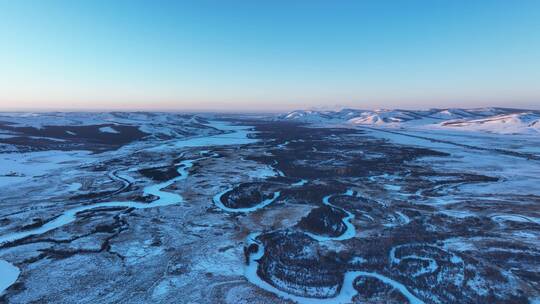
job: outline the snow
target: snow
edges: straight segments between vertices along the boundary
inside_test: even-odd
[[[462,252],[467,251],[473,251],[478,249],[475,247],[474,240],[457,237],[455,238],[450,238],[446,239],[443,243],[444,243],[443,248],[447,250],[454,251]]]
[[[367,259],[366,259],[362,257],[354,257],[351,261],[352,264],[362,264],[368,262]]]
[[[538,134],[540,131],[540,115],[529,112],[524,112],[522,113],[518,113],[506,115],[497,115],[486,118],[469,120],[451,120],[440,123],[440,127],[454,128],[458,128],[462,130],[473,131],[483,131],[502,134]]]
[[[363,112],[357,117],[352,118],[347,121],[348,123],[358,125],[390,125],[402,123],[410,120],[415,119],[407,113],[397,110],[376,110],[372,112],[370,111]]]
[[[217,194],[213,197],[213,201],[216,206],[223,210],[227,212],[232,212],[245,213],[252,212],[265,207],[273,202],[280,196],[280,192],[278,191],[273,193],[273,196],[270,198],[262,201],[251,207],[241,208],[230,208],[225,206],[221,201],[221,197],[226,193],[232,190],[234,188],[229,188]]]
[[[16,183],[25,182],[34,178],[52,172],[50,171],[77,164],[82,164],[92,161],[89,156],[90,152],[84,151],[72,151],[68,152],[52,150],[53,151],[46,151],[22,153],[10,153],[0,154],[0,187],[7,186]]]
[[[225,122],[216,121],[212,121],[208,126],[227,132],[219,135],[196,137],[184,140],[174,140],[147,150],[152,151],[160,151],[164,150],[185,148],[192,147],[198,147],[222,145],[237,145],[248,144],[256,142],[257,140],[249,137],[249,134],[253,133],[250,126],[238,126],[229,124]]]
[[[270,177],[278,176],[280,174],[275,169],[270,166],[265,166],[261,168],[257,168],[256,170],[251,170],[248,172],[248,176],[252,178],[264,179]]]
[[[384,187],[386,190],[395,191],[400,191],[402,187],[398,185],[386,184],[385,183]]]
[[[286,149],[286,146],[290,143],[289,141],[285,141],[284,143],[276,145],[276,147],[282,149]]]
[[[414,110],[390,110],[386,109],[372,110],[364,110],[346,109],[339,111],[293,111],[278,118],[285,120],[296,120],[309,123],[320,124],[342,124],[352,126],[366,126],[395,129],[405,127],[413,127],[427,129],[452,129],[467,132],[488,132],[502,134],[526,134],[539,135],[540,129],[540,111],[498,108],[478,108],[476,109],[444,109]]]
[[[533,223],[540,224],[540,218],[537,218],[515,214],[505,214],[503,215],[496,215],[491,217],[492,220],[499,222],[507,221],[522,222],[528,222]]]
[[[115,129],[111,127],[102,127],[98,129],[100,130],[98,131],[105,133],[112,133],[117,134],[121,132],[119,132]]]
[[[100,112],[53,112],[31,113],[0,113],[0,120],[15,126],[33,127],[39,129],[48,126],[66,126],[75,125],[79,126],[100,125],[109,123],[128,124],[150,124],[170,121],[174,119],[178,121],[186,121],[186,119],[178,116],[174,113],[142,113],[137,112],[125,113],[120,113],[123,115],[118,115],[118,113]]]
[[[102,207],[126,207],[130,208],[143,209],[167,206],[183,202],[182,195],[162,190],[173,184],[188,177],[188,170],[192,167],[194,162],[206,157],[202,157],[194,160],[185,160],[179,163],[178,170],[179,176],[164,182],[147,186],[143,190],[144,195],[151,195],[159,198],[151,203],[142,203],[134,201],[117,201],[103,202],[86,205],[66,210],[59,216],[39,227],[32,229],[10,233],[0,236],[0,244],[15,241],[29,236],[42,234],[73,222],[76,220],[77,213],[84,211]],[[20,163],[21,159],[21,154],[3,156],[4,160],[0,169],[6,170],[8,165],[10,167],[14,166],[20,170],[34,175],[38,172],[44,172],[52,166],[63,163],[73,158],[67,158],[66,155],[78,155],[78,152],[60,153],[57,151],[47,151],[45,152],[36,152],[30,153],[32,157],[33,162],[25,167]],[[245,128],[238,128],[224,124],[220,124],[226,129],[231,130],[231,136],[241,141],[244,136],[246,136]],[[260,204],[268,204],[280,195],[278,191],[270,202],[263,202]],[[46,168],[39,168],[39,164]],[[36,167],[41,169],[36,171]]]
[[[352,300],[358,293],[354,286],[354,282],[359,276],[371,277],[375,278],[392,287],[399,291],[412,304],[419,304],[424,302],[411,293],[404,285],[388,277],[375,272],[357,271],[351,271],[345,272],[341,288],[336,296],[331,298],[312,298],[299,296],[285,292],[273,286],[259,277],[257,271],[259,265],[258,261],[264,254],[264,246],[256,239],[259,234],[255,233],[249,235],[247,239],[247,244],[257,243],[258,247],[258,252],[250,254],[248,266],[245,266],[244,275],[249,282],[284,299],[293,301],[300,304],[342,304],[351,303]]]
[[[295,183],[292,183],[291,186],[295,187],[299,187],[304,185],[307,184],[308,181],[304,179],[301,179],[301,180]]]
[[[396,211],[395,213],[401,218],[402,222],[402,224],[406,225],[407,224],[411,222],[409,221],[411,221],[409,217],[402,213],[403,212]]]
[[[304,232],[309,236],[314,239],[320,242],[335,241],[341,241],[349,239],[354,238],[356,234],[355,226],[351,222],[351,220],[354,219],[354,215],[348,211],[344,209],[331,204],[329,201],[333,195],[328,195],[323,198],[323,202],[324,204],[343,211],[348,215],[342,220],[345,225],[347,229],[344,233],[340,235],[335,237],[318,235],[308,232]],[[351,189],[342,194],[349,196],[354,196],[355,192]]]
[[[143,203],[132,201],[120,201],[102,202],[78,207],[67,210],[59,216],[39,227],[32,229],[10,233],[0,236],[0,244],[15,241],[29,236],[42,234],[76,221],[77,214],[83,211],[104,207],[124,207],[142,209],[166,206],[182,202],[183,198],[178,194],[164,191],[162,189],[167,187],[176,182],[187,177],[187,170],[192,166],[193,160],[182,161],[183,166],[179,167],[178,171],[180,175],[177,177],[165,182],[148,186],[144,188],[144,194],[157,196],[158,199],[150,203]]]
[[[188,137],[194,134],[207,134],[216,130],[205,127],[202,120],[197,115],[187,115],[171,112],[155,112],[151,113],[147,112],[94,112],[90,113],[78,112],[46,112],[42,113],[0,113],[0,120],[11,126],[18,127],[31,127],[40,129],[49,126],[94,126],[101,127],[101,132],[108,133],[119,133],[118,125],[137,127],[141,131],[159,139],[168,138],[173,138]],[[66,131],[66,134],[77,136],[77,133],[72,131]]]
[[[305,122],[316,122],[323,121],[331,119],[332,118],[325,113],[330,113],[332,112],[311,111],[297,110],[299,111],[294,111],[289,113],[284,116],[284,119],[289,120],[295,120]]]
[[[75,183],[72,183],[65,185],[65,188],[61,190],[56,192],[55,194],[58,195],[70,193],[77,191],[82,187],[82,184],[77,182],[73,182]]]
[[[238,258],[241,254],[238,247],[221,252],[216,250],[208,251],[203,255],[197,255],[190,264],[190,271],[198,271],[206,273],[213,273],[217,275],[230,276],[243,276],[242,265],[243,263]],[[215,262],[219,260],[219,264]]]
[[[475,274],[475,276],[471,279],[467,280],[466,285],[467,283],[468,287],[476,291],[479,295],[483,296],[487,295],[490,291],[490,290],[489,286],[485,286],[486,282],[480,277]]]
[[[103,117],[107,114],[103,113],[73,113],[65,114],[67,113],[50,112],[52,113],[0,113],[0,120],[7,122],[16,126],[34,127],[39,129],[45,126],[57,125],[86,125],[97,124],[103,121]]]
[[[20,270],[15,266],[4,260],[0,260],[0,295],[10,286],[16,281],[20,273]]]
[[[154,287],[152,295],[153,298],[158,298],[169,293],[169,291],[175,287],[170,278],[167,278],[157,284],[156,287]]]
[[[540,167],[531,164],[534,160],[502,153],[496,150],[520,153],[525,152],[537,155],[537,149],[540,145],[540,137],[527,135],[508,135],[480,133],[448,131],[444,129],[431,130],[428,132],[413,128],[409,128],[390,133],[382,129],[372,129],[364,130],[371,136],[388,140],[393,143],[426,148],[448,153],[450,157],[425,157],[418,160],[419,163],[427,163],[437,171],[446,172],[467,172],[486,175],[499,178],[499,182],[461,185],[457,188],[463,193],[473,192],[481,195],[492,196],[496,194],[511,194],[520,195],[524,193],[540,195],[540,188],[536,186],[540,181]],[[430,203],[437,204],[456,202],[451,195],[444,196]],[[471,148],[459,145],[469,145]]]

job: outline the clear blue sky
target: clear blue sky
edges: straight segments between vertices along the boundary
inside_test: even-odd
[[[417,0],[373,1],[234,1],[38,0],[0,0],[0,109],[146,109],[254,111],[278,111],[299,108],[329,108],[340,106],[363,108],[402,108],[498,106],[540,108],[540,0],[497,1]]]

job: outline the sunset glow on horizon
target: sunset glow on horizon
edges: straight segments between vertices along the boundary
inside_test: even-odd
[[[430,108],[499,106],[540,109],[540,1],[278,1],[84,1],[50,0],[14,1],[0,0],[0,111],[23,110],[122,110],[274,112],[305,108]]]

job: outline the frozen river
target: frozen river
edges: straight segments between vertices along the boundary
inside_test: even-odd
[[[77,219],[77,214],[84,211],[105,207],[122,207],[139,209],[143,209],[168,206],[168,205],[179,204],[183,202],[183,197],[179,194],[162,190],[173,184],[187,178],[189,174],[189,170],[195,162],[208,157],[201,157],[196,159],[180,161],[177,165],[178,176],[164,182],[146,186],[143,190],[144,196],[154,196],[158,198],[150,203],[143,203],[135,201],[110,201],[81,206],[67,210],[52,220],[39,227],[32,229],[21,231],[8,233],[0,236],[0,245],[5,243],[19,240],[30,236],[39,235],[64,226],[73,222]],[[248,137],[251,132],[250,127],[242,126],[236,126],[220,122],[212,122],[210,126],[225,132],[222,134],[176,141],[152,148],[149,150],[162,149],[179,149],[193,147],[248,144],[257,141]],[[0,260],[0,294],[15,282],[20,272],[18,268],[4,260]],[[131,179],[127,175],[125,179]]]

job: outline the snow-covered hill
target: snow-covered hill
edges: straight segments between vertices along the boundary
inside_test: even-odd
[[[464,120],[451,120],[440,123],[440,126],[479,131],[484,131],[503,134],[526,133],[536,133],[540,132],[540,116],[538,113],[530,112],[520,112],[522,113],[505,114],[492,116],[480,119]]]
[[[27,112],[0,112],[0,134],[9,132],[2,126],[10,126],[12,129],[17,128],[33,128],[37,130],[42,130],[54,126],[58,127],[61,126],[95,126],[102,125],[101,131],[107,133],[119,133],[113,126],[135,126],[141,131],[154,136],[166,138],[181,137],[191,133],[198,133],[199,129],[204,127],[205,119],[196,115],[171,113],[151,112],[49,112],[34,113]]]
[[[328,111],[298,110],[279,116],[278,120],[287,120],[318,124],[339,124],[384,127],[414,127],[441,128],[466,131],[478,131],[505,134],[540,134],[540,111],[491,107],[487,108],[464,109],[456,108],[420,110],[390,110],[386,109],[370,110],[345,109],[338,111]]]
[[[379,125],[394,124],[398,124],[418,119],[420,118],[414,113],[406,111],[394,110],[376,110],[374,111],[366,111],[361,113],[360,112],[358,116],[348,119],[347,122],[352,124],[369,125]]]
[[[123,145],[140,140],[154,140],[158,141],[216,134],[221,132],[208,125],[205,118],[191,114],[142,112],[114,112],[92,113],[77,112],[71,113],[55,112],[33,113],[0,112],[0,152],[14,152],[55,149],[60,150],[72,150],[76,148],[82,150],[103,151],[109,149],[115,149]]]

